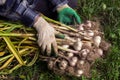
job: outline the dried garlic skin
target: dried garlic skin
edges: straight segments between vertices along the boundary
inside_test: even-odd
[[[75,42],[73,46],[75,50],[80,51],[82,47],[83,44],[80,38],[78,38],[76,42]]]
[[[68,52],[70,53],[66,53],[66,56],[69,58],[73,57],[74,55],[75,54]]]
[[[72,57],[70,61],[70,66],[75,66],[78,60],[78,58],[76,57]]]
[[[59,68],[62,70],[66,69],[66,68],[68,64],[69,63],[65,60],[62,60],[59,64]]]
[[[94,43],[96,47],[100,47],[99,46],[101,42],[101,37],[99,36],[95,36],[93,40]]]

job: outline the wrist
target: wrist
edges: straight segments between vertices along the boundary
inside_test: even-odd
[[[35,27],[39,24],[41,24],[39,23],[43,20],[42,16],[37,16],[35,19],[35,21],[33,27]]]
[[[34,24],[42,17],[39,13],[39,15],[35,17],[34,22]]]
[[[37,17],[35,22],[33,26],[34,27],[38,29],[42,27],[46,27],[48,24],[46,20],[41,16],[40,16],[38,17]]]
[[[70,8],[68,4],[63,4],[65,5],[59,6],[57,8],[57,12],[59,12],[65,8]]]

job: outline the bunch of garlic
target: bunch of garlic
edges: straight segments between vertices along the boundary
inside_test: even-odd
[[[99,24],[95,22],[91,21],[86,21],[86,22],[79,25],[78,24],[78,29],[79,31],[77,35],[75,35],[77,33],[72,33],[69,35],[68,36],[69,32],[62,30],[64,31],[60,30],[63,32],[65,32],[64,34],[68,35],[67,36],[63,41],[65,42],[61,42],[66,44],[60,44],[63,49],[64,47],[64,50],[62,50],[60,49],[57,57],[54,58],[54,61],[53,59],[49,59],[48,61],[48,65],[49,69],[54,71],[56,73],[70,75],[79,77],[83,75],[88,76],[86,77],[90,76],[90,71],[91,67],[96,59],[102,58],[105,54],[106,50],[107,52],[110,46],[110,44],[104,40],[103,35],[103,31],[102,33],[99,27]],[[79,33],[80,36],[78,36]]]

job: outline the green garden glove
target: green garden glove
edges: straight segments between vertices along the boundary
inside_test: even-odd
[[[77,23],[78,24],[82,23],[81,22],[81,20],[79,16],[76,12],[74,12],[76,11],[71,8],[66,4],[62,6],[60,6],[57,8],[58,16],[58,20],[63,23],[68,25]]]

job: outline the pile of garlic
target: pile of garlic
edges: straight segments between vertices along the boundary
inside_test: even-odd
[[[77,33],[73,32],[71,32],[63,28],[62,29],[62,30],[57,28],[56,30],[65,35],[65,38],[61,40],[62,39],[57,39],[57,40],[62,42],[58,42],[59,48],[59,54],[58,52],[57,57],[49,57],[49,60],[47,56],[48,68],[58,74],[63,74],[68,75],[75,76],[79,77],[83,75],[88,77],[89,75],[90,77],[90,71],[91,67],[95,61],[97,59],[101,58],[105,56],[105,54],[108,50],[111,45],[107,42],[104,39],[104,35],[102,31],[101,30],[100,26],[98,22],[88,21],[86,21],[86,22],[76,26],[79,28],[77,28],[78,32]]]

